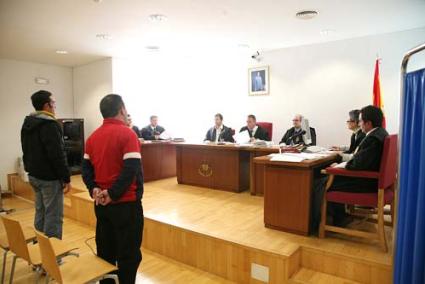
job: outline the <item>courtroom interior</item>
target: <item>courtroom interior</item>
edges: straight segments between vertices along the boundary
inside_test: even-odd
[[[394,284],[425,283],[425,2],[421,0],[400,1],[220,0],[119,0],[0,0],[0,123],[2,131],[0,153],[0,283],[49,283],[152,284],[171,283],[324,284],[333,283]]]

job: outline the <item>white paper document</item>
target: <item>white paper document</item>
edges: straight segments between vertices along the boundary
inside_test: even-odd
[[[159,138],[163,140],[167,140],[171,139],[171,136],[165,131],[163,132],[159,135]]]
[[[310,160],[317,159],[323,157],[328,156],[328,154],[310,153],[306,153],[302,152],[304,153],[281,153],[283,154],[277,153],[269,154],[270,158],[271,156],[271,161],[275,161],[294,162],[300,162],[304,160]]]
[[[300,162],[306,159],[301,156],[292,155],[282,154],[277,154],[273,156],[272,155],[271,161],[291,162]]]
[[[246,130],[235,134],[233,137],[236,142],[236,143],[241,144],[249,143],[250,141],[250,139],[249,132]]]

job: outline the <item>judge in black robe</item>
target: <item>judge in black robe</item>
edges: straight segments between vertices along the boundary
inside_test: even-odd
[[[310,146],[311,145],[316,145],[316,133],[314,128],[310,127],[311,141],[311,143],[307,144],[305,142],[302,133],[302,129],[293,127],[286,131],[280,142],[280,144],[285,143],[286,145],[297,144],[301,144]]]
[[[256,119],[255,115],[250,114],[252,115],[248,115],[247,120],[247,126],[242,127],[239,132],[248,131],[251,141],[257,140],[270,141],[269,132],[268,134],[267,130],[256,124]]]
[[[280,144],[292,145],[299,144],[308,146],[315,145],[316,145],[316,132],[314,128],[310,127],[311,141],[311,143],[307,144],[303,137],[302,132],[302,122],[304,118],[302,115],[298,114],[296,115],[295,115],[292,121],[293,123],[293,127],[287,130],[280,142]]]

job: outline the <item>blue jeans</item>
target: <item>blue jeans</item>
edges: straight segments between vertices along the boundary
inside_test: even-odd
[[[29,180],[35,193],[35,214],[34,223],[35,229],[43,233],[47,236],[62,239],[63,213],[64,201],[63,186],[62,182],[58,180],[50,181],[42,180],[29,176]]]

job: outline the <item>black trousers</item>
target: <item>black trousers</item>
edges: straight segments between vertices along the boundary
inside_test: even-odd
[[[350,177],[336,176],[329,191],[355,192],[356,193],[370,193],[377,192],[378,183],[376,179],[356,178]],[[327,176],[322,175],[320,176],[316,176],[314,181],[313,190],[311,225],[311,231],[315,234],[318,230],[321,219],[321,202],[325,193],[326,185],[328,178]],[[346,216],[344,204],[329,202],[327,208],[327,214],[333,217],[335,223],[341,222]]]
[[[141,246],[143,234],[144,219],[143,218],[143,209],[140,201],[134,202],[116,204],[104,206],[95,206],[95,212],[97,220],[96,231],[96,238],[97,252],[98,256],[110,263],[119,267],[117,273],[119,278],[120,284],[134,284],[136,278],[137,270],[142,259],[141,250]],[[110,279],[101,281],[102,284],[111,283],[115,283]]]

